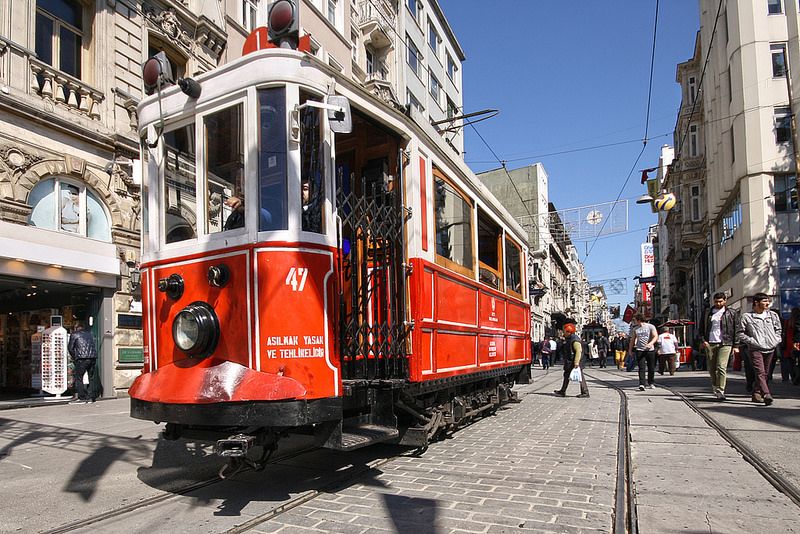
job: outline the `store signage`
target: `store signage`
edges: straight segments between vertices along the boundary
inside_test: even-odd
[[[126,348],[118,348],[118,362],[121,364],[142,364],[144,361],[143,348],[128,347]]]
[[[127,328],[142,329],[142,315],[122,314],[118,314],[118,327]]]

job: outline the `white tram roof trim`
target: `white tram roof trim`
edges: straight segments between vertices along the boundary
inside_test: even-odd
[[[392,108],[365,91],[362,87],[315,57],[302,52],[279,48],[272,48],[251,53],[196,77],[196,81],[202,86],[202,95],[195,101],[183,93],[177,85],[165,87],[161,92],[163,117],[165,121],[171,121],[239,91],[243,91],[251,87],[273,83],[294,83],[317,89],[321,93],[326,93],[332,81],[336,81],[336,93],[348,97],[353,108],[364,110],[374,119],[384,124],[406,140],[415,137],[426,147],[427,158],[433,161],[451,178],[463,184],[472,195],[498,215],[501,223],[512,233],[514,238],[527,247],[527,232],[476,176],[463,160],[453,156],[452,150],[429,124],[424,127],[400,111]],[[160,122],[158,93],[141,100],[138,109],[140,131],[145,132],[149,126],[154,126]],[[431,148],[435,148],[436,159],[430,157]],[[224,83],[208,83],[222,77]]]

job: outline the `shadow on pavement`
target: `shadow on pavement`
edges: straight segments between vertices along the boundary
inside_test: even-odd
[[[118,447],[108,446],[102,446],[80,462],[76,467],[70,479],[64,487],[64,491],[78,494],[83,500],[88,502],[92,497],[97,487],[99,481],[113,464],[125,455],[126,451]]]
[[[413,532],[417,534],[436,534],[436,522],[438,501],[432,499],[411,497],[387,494],[382,494],[384,503],[397,532]]]
[[[192,501],[192,506],[206,506],[216,504],[215,516],[241,516],[245,507],[256,502],[274,504],[273,508],[298,495],[311,490],[337,491],[357,483],[369,485],[382,485],[376,478],[382,471],[368,467],[371,461],[400,454],[408,449],[404,447],[385,445],[377,445],[350,452],[342,452],[319,448],[268,464],[262,471],[244,470],[226,479],[183,494]],[[161,439],[157,444],[152,466],[139,468],[138,478],[147,485],[166,492],[180,492],[182,486],[192,482],[182,475],[188,463],[196,464],[191,478],[195,480],[202,471],[205,479],[214,478],[226,461],[208,452],[204,446],[181,440],[169,441]],[[287,444],[287,450],[278,449],[277,455],[290,453],[294,449],[302,450],[302,441]],[[256,514],[268,512],[269,508],[263,509],[259,508]],[[199,471],[197,461],[205,463]]]

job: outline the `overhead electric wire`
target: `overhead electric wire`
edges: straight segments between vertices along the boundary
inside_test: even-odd
[[[636,158],[618,194],[614,204],[608,216],[604,218],[603,223],[597,235],[593,241],[584,258],[584,262],[588,259],[596,244],[598,239],[606,225],[614,208],[621,197],[646,148],[648,139],[647,135],[649,127],[649,119],[652,96],[653,76],[658,23],[659,0],[656,0],[653,33],[653,40],[651,54],[651,59],[647,105],[645,129],[644,137],[642,141],[643,146]]]
[[[633,143],[643,141],[639,138],[635,139],[617,142],[565,150],[521,157],[504,159],[505,162],[512,162],[529,160],[552,156],[599,149]],[[485,160],[474,160],[465,163],[471,164],[492,163],[495,161]],[[673,132],[668,132],[651,138],[652,139],[673,135]]]

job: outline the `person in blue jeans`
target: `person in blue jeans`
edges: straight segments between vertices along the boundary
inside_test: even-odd
[[[655,373],[655,362],[656,358],[655,349],[655,344],[658,338],[658,334],[655,326],[647,322],[643,313],[638,313],[634,315],[629,334],[629,342],[628,353],[634,355],[638,365],[639,377],[639,390],[643,392],[647,386],[651,389],[655,389],[654,379]],[[647,369],[647,375],[645,378],[645,364]]]

